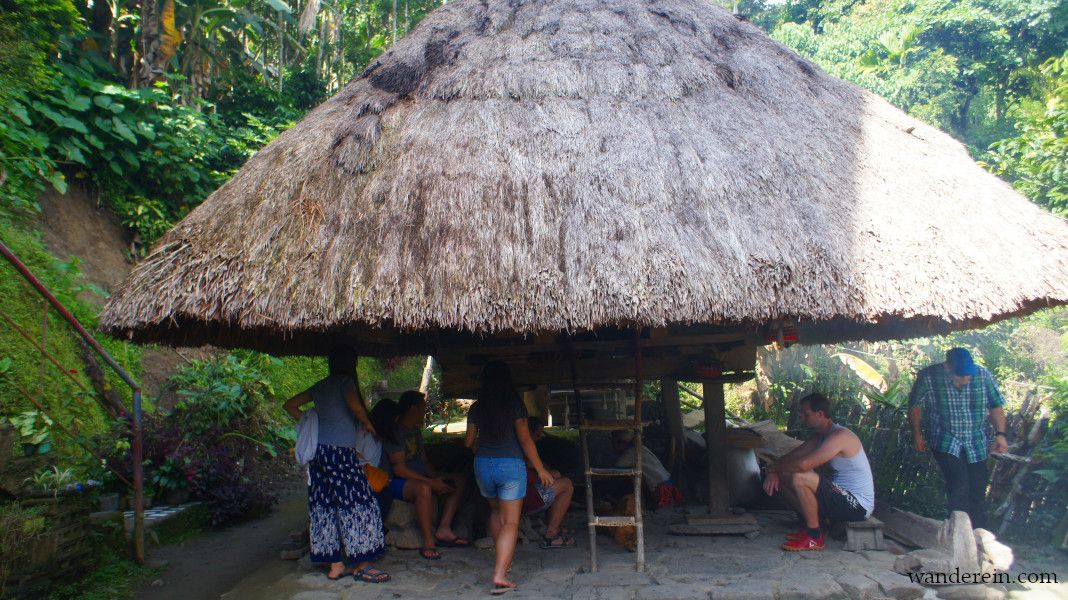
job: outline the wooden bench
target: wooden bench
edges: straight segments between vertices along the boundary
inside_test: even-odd
[[[871,550],[886,550],[883,534],[884,523],[873,517],[869,517],[864,521],[846,522],[846,544],[845,549],[850,551]]]

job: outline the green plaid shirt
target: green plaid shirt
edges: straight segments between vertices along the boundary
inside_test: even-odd
[[[977,367],[977,372],[970,382],[959,390],[953,385],[951,376],[946,370],[943,363],[937,363],[920,371],[910,393],[909,406],[921,406],[924,432],[928,445],[931,449],[959,457],[963,449],[968,464],[986,460],[989,445],[984,426],[990,409],[1004,405],[1004,401],[989,371],[982,367]]]

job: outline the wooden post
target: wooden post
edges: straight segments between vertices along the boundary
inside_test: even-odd
[[[729,493],[727,471],[726,444],[725,403],[722,381],[707,380],[702,382],[703,388],[706,438],[708,457],[708,511],[710,515],[727,515],[729,511]]]
[[[672,440],[672,453],[671,472],[674,479],[681,485],[681,480],[684,469],[678,468],[685,465],[685,446],[686,440],[683,425],[679,391],[676,379],[661,379],[661,399],[667,427]]]

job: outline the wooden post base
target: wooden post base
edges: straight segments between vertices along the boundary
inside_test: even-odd
[[[668,529],[670,533],[678,535],[734,535],[759,533],[760,527],[754,515],[748,514],[737,515],[729,514],[711,514],[692,515],[687,518],[687,522],[671,525]]]

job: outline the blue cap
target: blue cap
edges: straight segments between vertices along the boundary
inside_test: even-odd
[[[977,373],[977,367],[970,352],[966,349],[958,347],[949,350],[946,354],[946,361],[949,366],[952,373],[958,377],[973,376]]]

